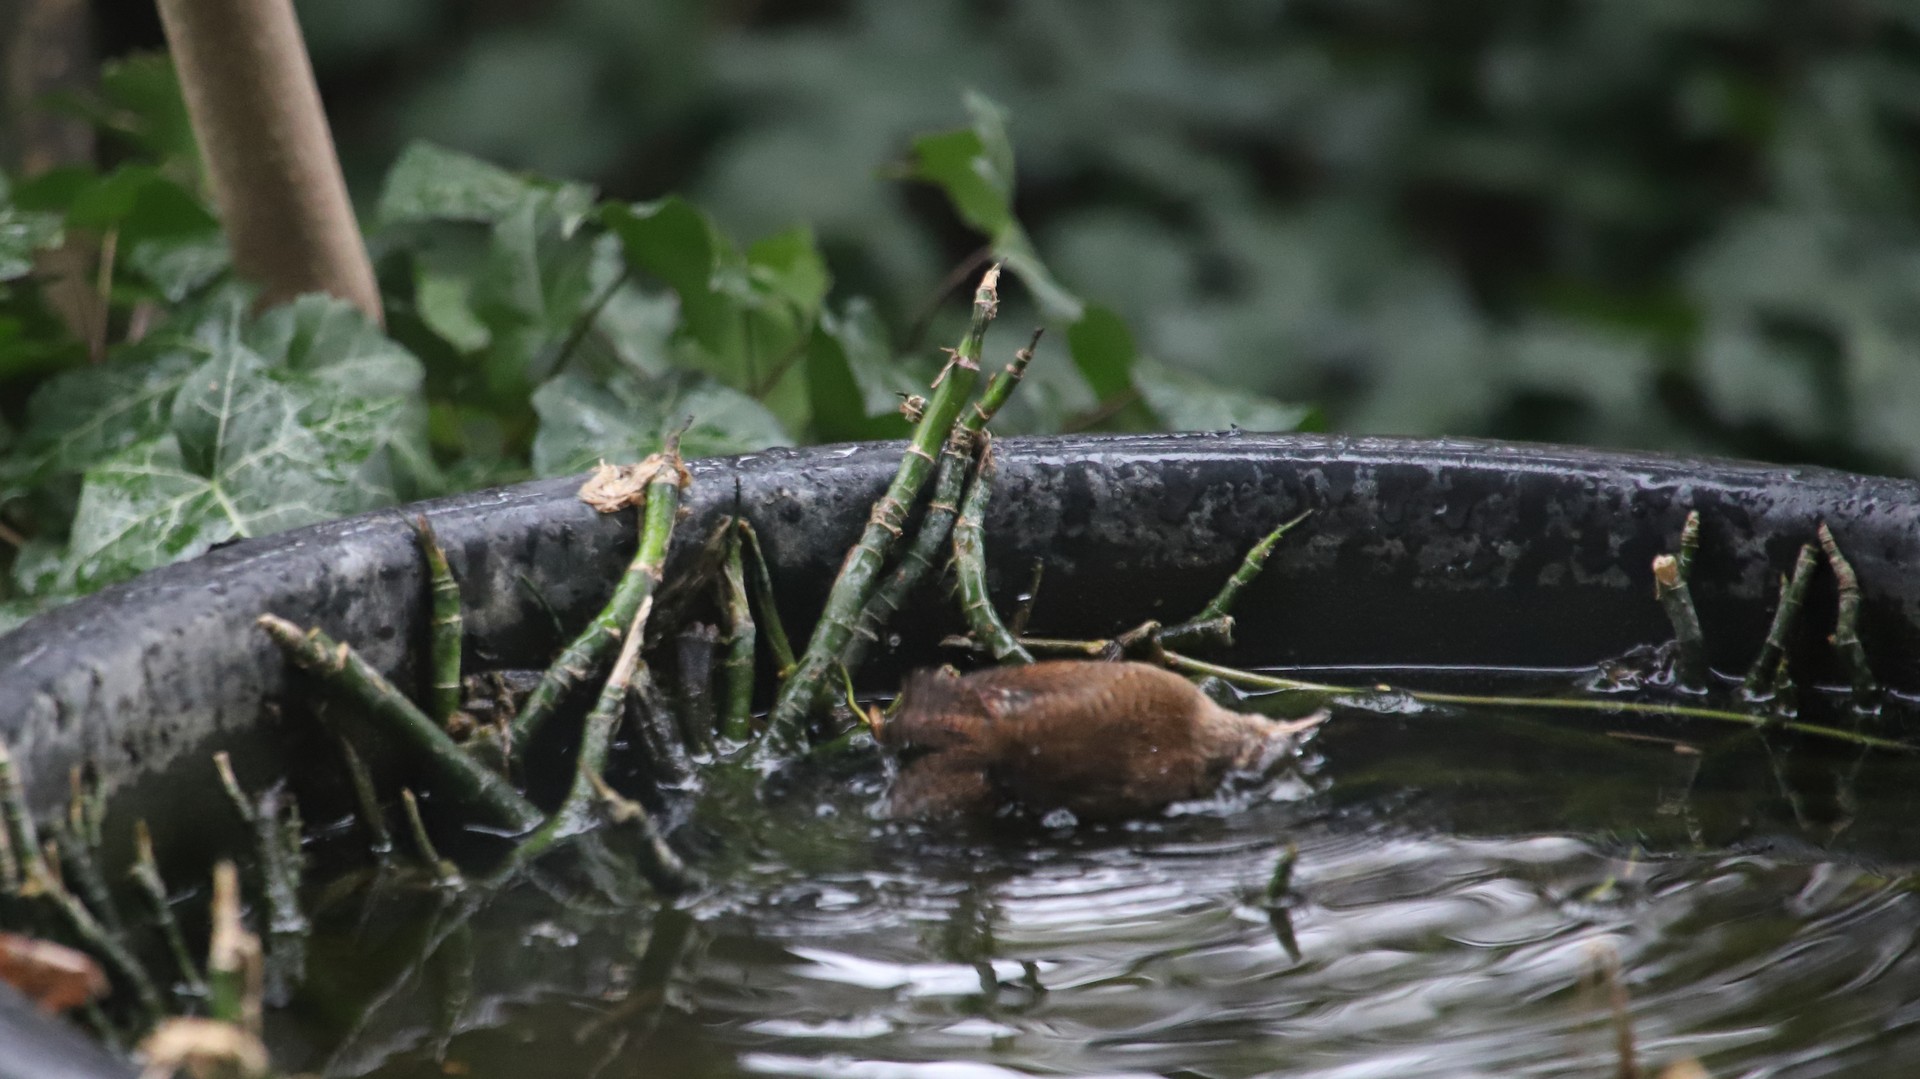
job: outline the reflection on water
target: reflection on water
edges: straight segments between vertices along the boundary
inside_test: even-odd
[[[434,924],[435,899],[419,895],[364,910],[343,903],[316,939],[313,985],[274,1033],[290,1067],[382,1076],[800,1076],[989,1079],[1026,1075],[1375,1076],[1614,1076],[1615,1057],[1605,998],[1592,973],[1603,949],[1618,955],[1642,1057],[1652,1065],[1693,1055],[1725,1077],[1899,1074],[1920,1050],[1920,904],[1900,863],[1911,854],[1917,763],[1680,726],[1552,723],[1510,714],[1381,716],[1343,712],[1319,735],[1302,775],[1120,828],[962,836],[870,819],[878,777],[833,778],[768,805],[716,790],[701,811],[718,883],[678,912],[576,911],[527,886],[452,926]],[[1288,844],[1298,849],[1294,892],[1279,911],[1263,905],[1263,887]],[[400,977],[426,937],[439,941],[431,961]]]

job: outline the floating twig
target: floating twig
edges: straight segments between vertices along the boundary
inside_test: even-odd
[[[430,669],[433,675],[430,714],[444,726],[449,725],[461,708],[461,654],[464,630],[461,595],[444,550],[427,518],[423,514],[413,519],[413,528],[429,570],[432,618],[429,639]]]
[[[350,646],[336,641],[317,628],[304,633],[295,624],[272,615],[264,615],[257,621],[297,665],[319,677],[331,688],[352,698],[432,763],[452,793],[492,823],[523,832],[538,825],[543,816],[505,778],[473,759],[435,722],[416,707]]]
[[[1599,698],[1557,698],[1462,694],[1405,689],[1383,685],[1364,687],[1335,685],[1258,673],[1214,664],[1168,650],[1161,658],[1168,667],[1193,674],[1217,677],[1243,687],[1315,694],[1325,698],[1343,697],[1358,700],[1389,699],[1396,695],[1429,704],[1496,707],[1552,711],[1578,711],[1696,718],[1757,728],[1779,728],[1810,736],[1826,738],[1863,747],[1906,752],[1920,752],[1920,746],[1850,730],[1698,706]],[[1084,647],[1103,642],[1076,642]]]
[[[207,991],[206,983],[186,944],[183,933],[173,913],[170,899],[155,857],[150,830],[145,819],[135,822],[135,861],[129,875],[150,906],[154,919],[188,993],[195,996],[204,996]]]
[[[986,272],[976,293],[971,325],[965,338],[935,383],[933,394],[886,492],[876,501],[860,538],[849,552],[793,676],[781,685],[768,719],[762,752],[791,752],[805,744],[805,724],[825,686],[833,664],[839,660],[887,556],[901,533],[906,514],[935,467],[936,459],[978,378],[982,341],[998,307],[997,282],[1001,268],[996,264]]]
[[[1791,577],[1782,576],[1779,599],[1768,632],[1760,650],[1744,681],[1744,688],[1748,694],[1758,697],[1771,693],[1775,687],[1777,672],[1784,670],[1785,652],[1789,638],[1817,564],[1817,558],[1812,545],[1802,544]]]
[[[1861,592],[1857,576],[1849,561],[1845,558],[1826,523],[1822,522],[1818,527],[1819,541],[1835,576],[1837,588],[1837,610],[1835,628],[1830,640],[1848,674],[1855,703],[1868,706],[1878,697],[1879,687],[1872,673],[1863,643],[1857,631],[1861,604]]]
[[[651,596],[659,580],[657,561],[649,571],[646,546],[647,524],[643,519],[635,555],[604,608],[549,667],[511,723],[513,754],[523,754],[533,735],[549,720],[569,692],[589,678],[606,658],[644,600]],[[691,481],[679,455],[680,429],[668,433],[662,452],[651,456],[622,480],[619,498],[598,502],[583,488],[583,498],[599,508],[645,503],[649,518],[659,506],[670,516],[677,510],[681,490]]]
[[[1027,347],[1016,352],[1014,360],[991,378],[979,401],[965,413],[951,436],[944,442],[929,498],[916,531],[892,573],[888,574],[864,605],[854,629],[840,655],[840,663],[855,672],[908,597],[933,570],[948,549],[948,542],[972,461],[974,441],[1018,387],[1032,359],[1042,332],[1036,329]]]
[[[743,540],[740,529],[736,527],[729,541],[722,577],[722,598],[728,626],[728,646],[723,668],[724,696],[720,720],[723,736],[737,742],[743,742],[751,736],[756,629],[746,584],[742,552]]]
[[[953,527],[953,544],[956,576],[959,580],[964,611],[973,634],[989,651],[997,662],[1028,664],[1033,662],[1033,656],[1020,645],[1002,622],[991,601],[986,582],[984,515],[997,469],[991,442],[983,447],[974,476],[961,503],[959,513]]]

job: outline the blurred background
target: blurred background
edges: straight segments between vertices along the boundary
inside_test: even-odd
[[[839,283],[908,321],[947,273],[980,245],[935,193],[882,177],[916,133],[955,125],[963,89],[980,89],[1006,106],[1019,162],[1017,209],[1058,277],[1125,316],[1146,351],[1220,381],[1319,406],[1334,431],[1491,436],[1723,453],[1908,473],[1920,470],[1920,241],[1914,170],[1920,121],[1920,6],[1895,0],[1801,3],[1754,0],[1427,3],[1423,0],[1231,0],[1178,4],[1132,0],[788,0],[303,0],[298,5],[351,185],[367,201],[403,144],[418,137],[634,199],[684,191],[743,239],[810,221]],[[150,2],[113,0],[94,6],[102,55],[162,44]]]

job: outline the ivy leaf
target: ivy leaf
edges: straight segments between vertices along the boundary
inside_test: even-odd
[[[1013,213],[1012,200],[1015,173],[1013,149],[1007,135],[1004,109],[985,96],[969,90],[965,98],[972,124],[967,128],[924,136],[914,141],[910,177],[939,186],[963,221],[987,237],[994,254],[1024,283],[1048,317],[1063,322],[1074,322],[1082,316],[1082,302],[1058,282],[1040,259],[1033,244]]]
[[[366,319],[354,306],[336,297],[306,295],[270,311],[246,327],[241,340],[288,371],[306,376],[314,391],[301,419],[315,427],[331,457],[358,462],[358,481],[389,497],[412,497],[438,486],[438,476],[425,443],[425,414],[421,396],[425,373],[419,360]]]
[[[746,260],[749,276],[758,288],[784,299],[800,311],[817,311],[827,295],[831,280],[824,261],[817,248],[812,230],[804,225],[796,227],[755,242],[748,250]]]
[[[594,240],[565,209],[556,192],[530,192],[493,227],[483,266],[474,281],[471,297],[472,312],[487,329],[487,344],[479,355],[489,394],[496,403],[524,402],[532,387],[550,374],[562,348],[593,297]]]
[[[602,220],[621,242],[628,264],[659,279],[679,296],[683,321],[689,333],[711,352],[722,353],[732,348],[733,306],[716,287],[715,274],[724,242],[705,215],[681,198],[672,196],[650,203],[610,204],[602,208]]]
[[[392,485],[377,483],[378,467],[368,467],[384,448],[377,436],[382,426],[394,421],[400,398],[350,397],[317,376],[276,368],[231,335],[213,356],[190,371],[173,402],[168,432],[135,444],[87,470],[71,529],[62,585],[87,590],[176,559],[196,555],[225,540],[270,533],[390,503],[397,495]]]
[[[64,236],[59,215],[22,209],[10,205],[0,206],[0,282],[11,281],[25,276],[33,270],[33,256],[37,251],[58,245]]]
[[[750,397],[699,376],[680,373],[658,380],[645,380],[624,372],[600,383],[574,373],[564,373],[548,381],[534,394],[533,405],[541,420],[531,456],[536,473],[546,476],[572,474],[601,461],[637,461],[661,448],[666,431],[690,415],[694,423],[682,438],[682,451],[690,457],[743,453],[792,443],[786,431],[766,408]]]
[[[28,402],[27,417],[16,455],[33,462],[32,474],[42,482],[62,474],[77,474],[134,443],[156,436],[167,429],[174,396],[201,359],[180,343],[153,343],[117,350],[105,363],[55,374],[40,385]]]
[[[771,401],[781,416],[797,426],[807,418],[806,393],[798,377],[830,280],[809,229],[794,229],[759,242],[743,256],[704,214],[683,200],[671,197],[657,202],[603,207],[602,220],[619,239],[629,265],[668,284],[679,298],[686,341],[693,347],[682,352],[682,361],[757,399]]]
[[[1084,315],[1068,329],[1069,346],[1075,366],[1099,399],[1109,400],[1133,390],[1133,366],[1137,351],[1131,332],[1119,316],[1104,306],[1088,305]]]
[[[170,58],[163,52],[136,54],[101,64],[98,102],[81,101],[75,107],[95,124],[131,142],[145,158],[164,163],[182,174],[196,173],[199,165],[198,151],[181,88]]]
[[[267,311],[243,329],[242,342],[262,355],[285,365],[289,370],[311,374],[345,395],[363,397],[411,397],[420,391],[423,374],[419,363],[408,350],[389,338],[348,302],[325,294],[309,294]]]
[[[379,228],[439,221],[463,221],[490,224],[503,220],[521,208],[530,194],[550,194],[554,207],[568,223],[568,232],[591,211],[595,192],[583,184],[559,183],[520,176],[471,156],[423,142],[408,144],[386,177],[374,217]]]
[[[807,376],[814,436],[825,441],[847,441],[906,437],[911,428],[897,410],[903,395],[924,394],[926,384],[896,364],[884,325],[870,302],[856,297],[839,313],[824,313],[808,347]]]
[[[1143,398],[1168,431],[1215,431],[1233,428],[1262,432],[1284,432],[1298,429],[1314,415],[1310,408],[1281,402],[1242,389],[1222,387],[1197,376],[1170,367],[1149,357],[1138,357],[1134,366],[1134,380]]]
[[[218,485],[187,467],[176,437],[169,434],[137,444],[89,470],[72,529],[61,585],[84,592],[168,562],[200,553],[238,534],[236,521],[224,511]]]

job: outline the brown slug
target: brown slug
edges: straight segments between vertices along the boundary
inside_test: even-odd
[[[1063,808],[1084,821],[1112,820],[1152,813],[1171,803],[1210,794],[1230,771],[1261,768],[1274,753],[1292,750],[1297,736],[1321,722],[1323,715],[1288,723],[1224,709],[1179,674],[1143,663],[1064,660],[959,673],[949,668],[916,672],[906,679],[891,716],[870,715],[876,741],[901,762],[888,796],[887,810],[892,817],[988,817],[1014,805],[1040,816]]]

